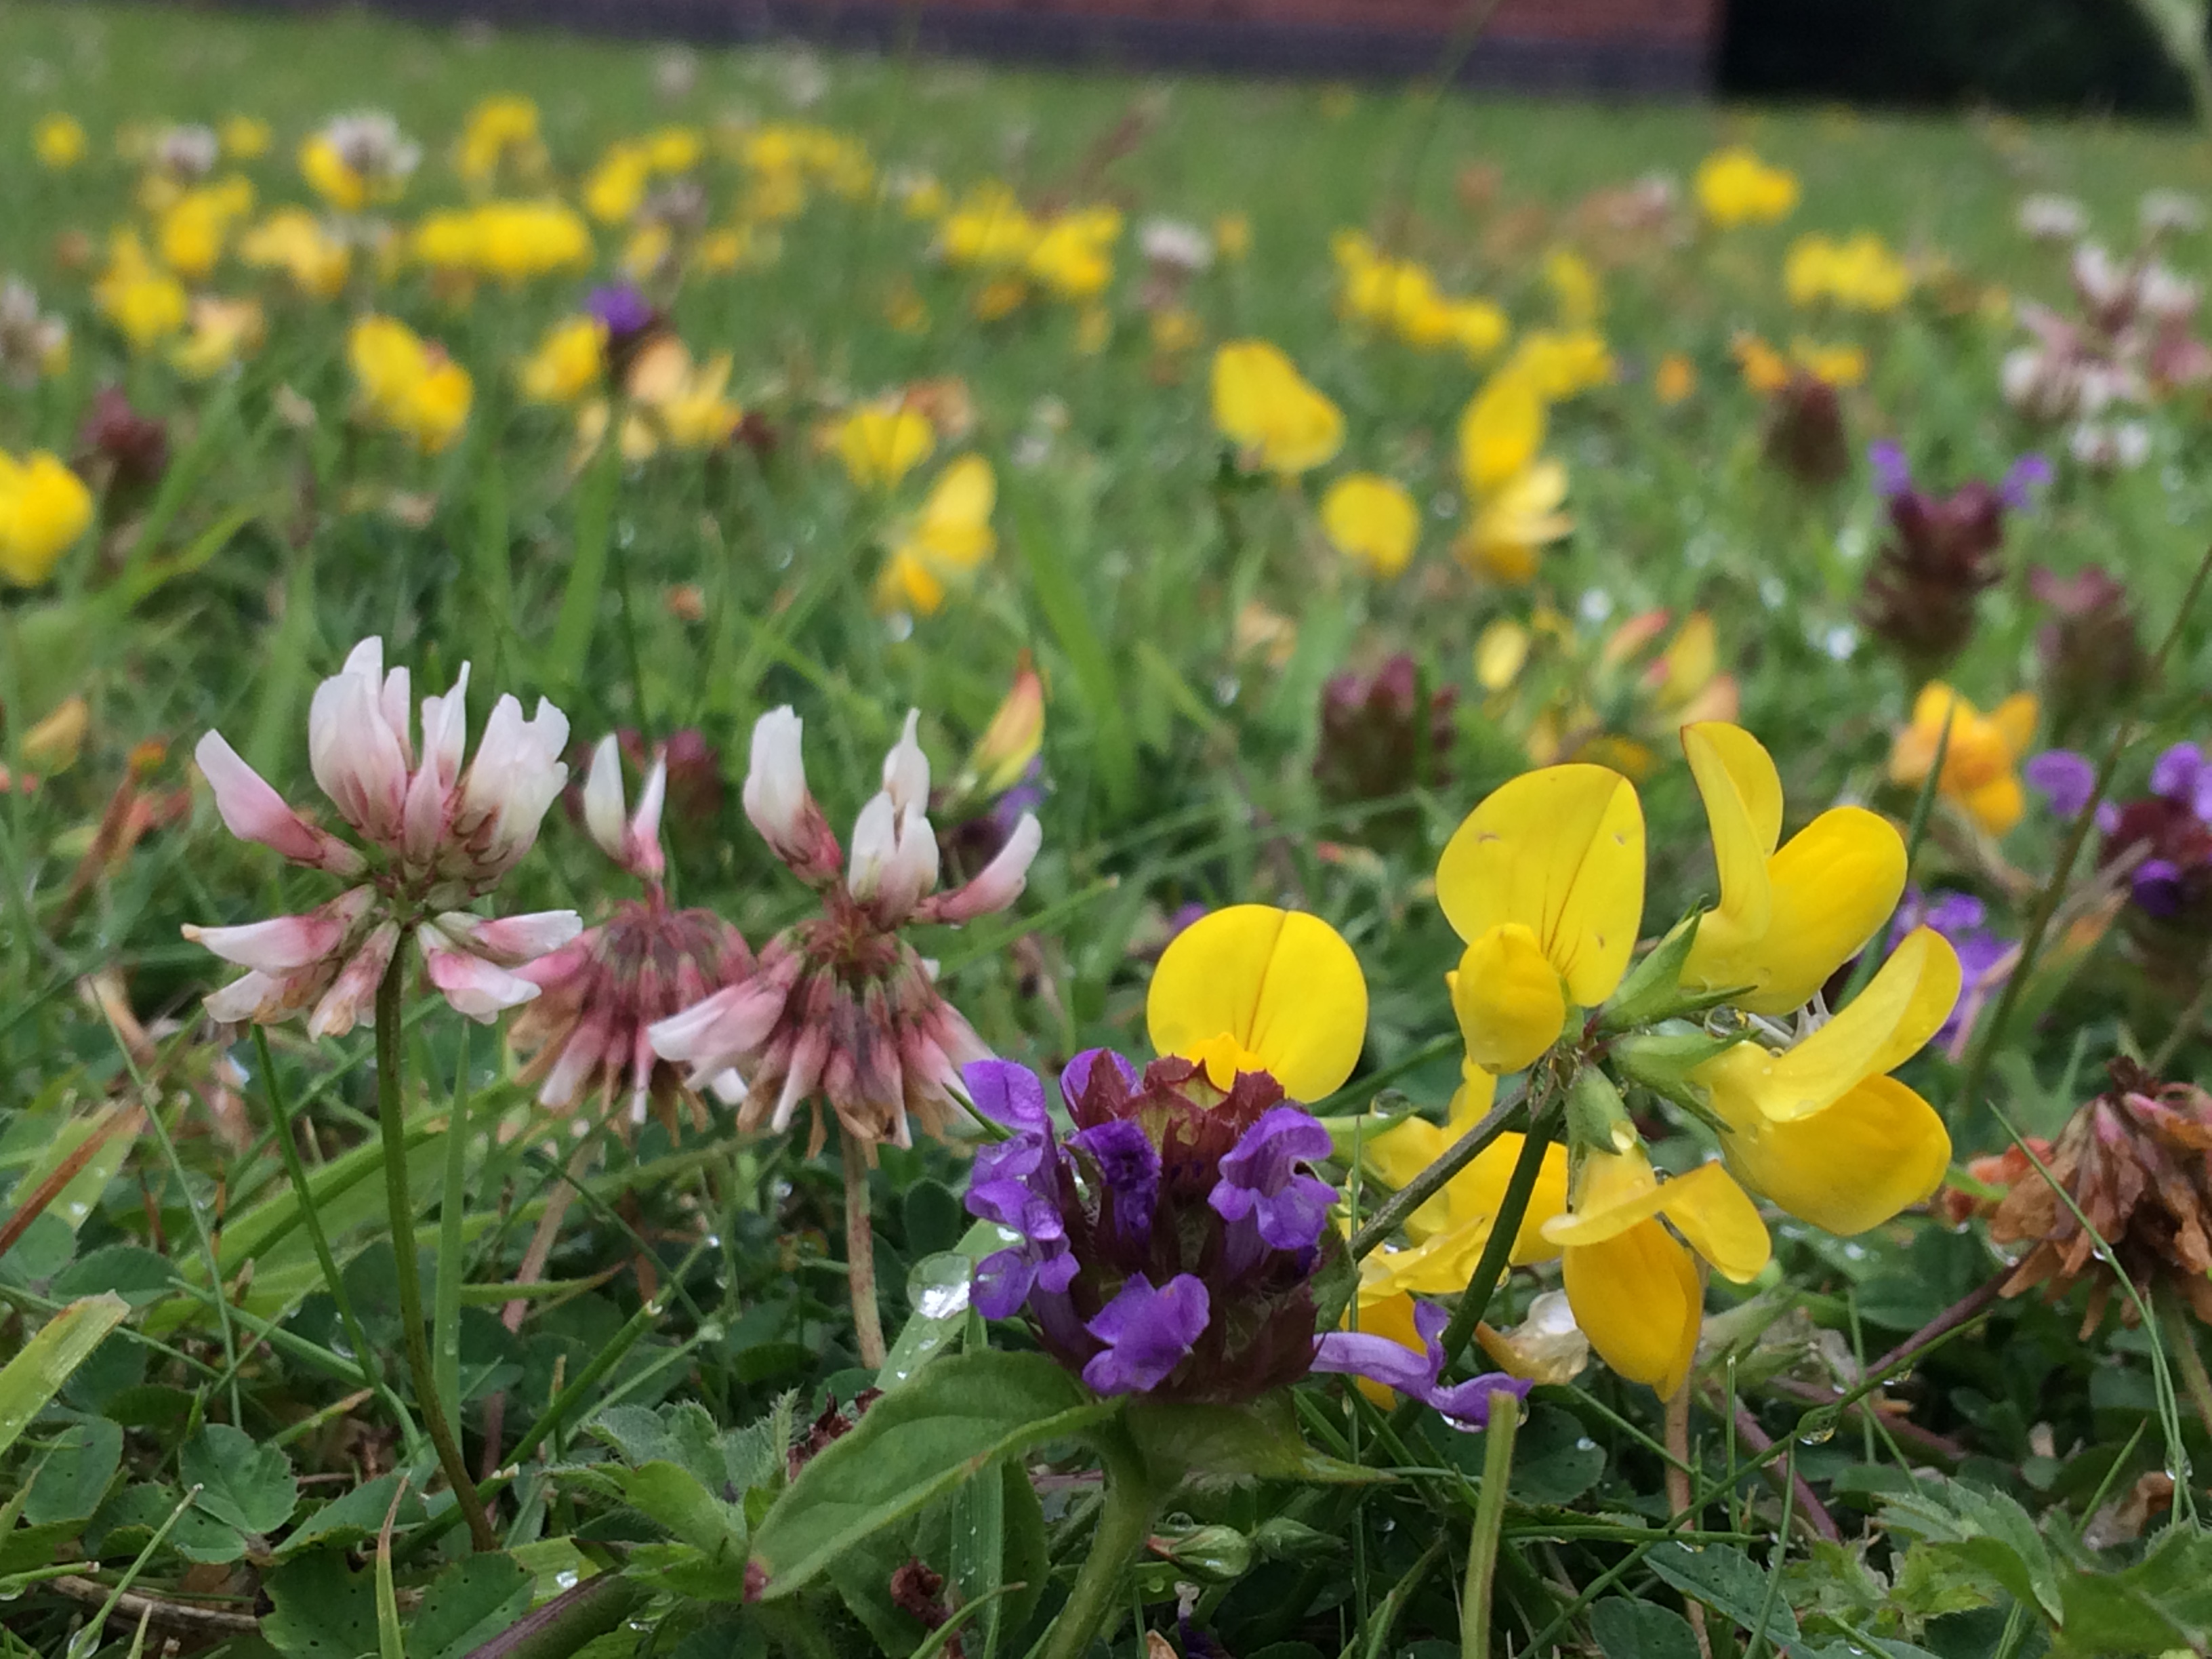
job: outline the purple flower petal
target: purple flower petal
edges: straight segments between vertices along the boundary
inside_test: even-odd
[[[2095,769],[2085,757],[2069,750],[2051,750],[2034,756],[2023,769],[2026,781],[2045,796],[2054,813],[2069,819],[2080,814],[2095,788]]]
[[[1109,1395],[1151,1390],[1163,1382],[1188,1354],[1206,1328],[1210,1310],[1207,1289],[1199,1279],[1188,1273],[1177,1275],[1157,1291],[1143,1274],[1133,1275],[1085,1328],[1106,1346],[1086,1364],[1083,1375],[1085,1382],[1098,1394]]]
[[[2031,451],[2022,454],[2008,471],[1999,486],[1999,495],[2008,507],[2015,511],[2023,511],[2032,505],[2035,491],[2049,484],[2055,475],[2049,459],[2039,452]]]
[[[1015,1063],[994,1059],[974,1061],[963,1067],[962,1078],[976,1110],[993,1121],[1018,1131],[1044,1131],[1049,1127],[1042,1081],[1033,1072]]]
[[[1532,1384],[1499,1373],[1489,1373],[1448,1388],[1438,1383],[1443,1358],[1438,1341],[1449,1320],[1443,1309],[1431,1303],[1415,1303],[1415,1328],[1424,1347],[1418,1353],[1390,1338],[1359,1333],[1335,1332],[1317,1336],[1311,1369],[1317,1372],[1359,1376],[1431,1406],[1455,1428],[1468,1431],[1486,1427],[1493,1393],[1508,1392],[1524,1401]]]
[[[1060,1075],[1060,1085],[1063,1100],[1072,1105],[1082,1097],[1088,1088],[1092,1067],[1103,1056],[1118,1069],[1127,1086],[1134,1089],[1139,1075],[1130,1062],[1118,1054],[1106,1048],[1095,1048],[1079,1053],[1067,1062]]]
[[[653,309],[649,301],[636,289],[626,283],[593,288],[586,298],[585,311],[603,323],[613,336],[632,335],[647,327],[653,319]]]
[[[1971,895],[1954,892],[1939,895],[1925,909],[1924,924],[1957,944],[1959,936],[1981,927],[1986,921],[1986,908],[1983,902]]]
[[[2154,766],[2151,781],[2152,792],[2160,798],[2196,809],[2207,768],[2203,753],[2196,744],[2185,742],[2172,745],[2160,755]]]
[[[2161,859],[2149,859],[2136,868],[2132,878],[2132,895],[2136,902],[2152,915],[2168,920],[2180,914],[2186,900],[2180,870],[2173,862]]]
[[[1300,1164],[1327,1157],[1334,1146],[1330,1134],[1313,1116],[1294,1107],[1275,1107],[1265,1113],[1219,1162],[1220,1179],[1207,1200],[1216,1212],[1232,1222],[1254,1215],[1261,1238],[1273,1249],[1293,1250],[1310,1249],[1319,1237],[1337,1194],[1330,1184],[1300,1170]]]
[[[1112,1224],[1123,1243],[1140,1247],[1150,1236],[1161,1182],[1161,1164],[1158,1152],[1138,1123],[1115,1119],[1081,1132],[1070,1140],[1070,1148],[1090,1158],[1111,1200]]]
[[[1868,459],[1874,473],[1876,493],[1886,498],[1893,498],[1905,493],[1911,488],[1910,467],[1901,447],[1893,441],[1880,440],[1870,445],[1868,451]]]

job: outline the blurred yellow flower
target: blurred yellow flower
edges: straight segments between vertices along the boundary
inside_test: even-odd
[[[988,462],[971,453],[951,461],[938,478],[920,514],[900,531],[877,586],[878,602],[886,609],[905,610],[923,617],[935,613],[942,605],[949,584],[966,579],[996,550],[996,538],[990,522],[995,502],[995,479]]]
[[[1882,313],[1898,308],[1911,290],[1911,276],[1906,265],[1872,232],[1863,232],[1840,242],[1818,233],[1801,237],[1791,246],[1785,259],[1784,280],[1786,292],[1794,304],[1806,307],[1826,302],[1848,309]]]
[[[152,263],[135,233],[120,230],[111,239],[109,264],[94,286],[95,303],[135,348],[146,350],[182,327],[186,319],[188,301],[185,290],[175,276]]]
[[[1897,735],[1887,766],[1891,781],[1908,787],[1923,784],[1931,769],[1948,717],[1952,729],[1937,788],[1943,797],[1959,806],[1989,835],[2002,836],[2021,820],[2026,803],[2016,767],[2033,739],[2039,710],[2037,699],[2029,693],[2014,693],[1986,714],[1942,682],[1930,682],[1916,698],[1909,726]]]
[[[590,229],[581,216],[564,204],[550,199],[538,201],[492,201],[468,209],[430,214],[417,225],[410,242],[415,258],[443,272],[482,274],[513,288],[531,278],[556,272],[579,272],[588,269],[594,253]]]
[[[232,225],[252,210],[254,194],[251,183],[234,175],[214,185],[194,187],[182,192],[161,216],[157,229],[157,245],[161,259],[182,278],[198,283],[210,274],[221,256]]]
[[[0,451],[0,577],[18,586],[33,586],[47,580],[64,553],[81,538],[91,521],[94,501],[85,484],[52,453],[40,450],[19,461]]]
[[[1572,521],[1560,512],[1567,492],[1567,471],[1558,460],[1540,457],[1547,425],[1546,402],[1528,377],[1501,370],[1471,399],[1460,421],[1458,434],[1462,477],[1469,507],[1469,524],[1453,550],[1471,571],[1508,583],[1521,583],[1533,577],[1540,549],[1569,532]]]
[[[599,383],[603,370],[607,328],[598,317],[577,314],[553,324],[544,333],[538,346],[519,367],[519,378],[525,397],[536,403],[566,406]]]
[[[1366,567],[1372,574],[1387,579],[1401,574],[1409,563],[1419,534],[1419,511],[1408,490],[1395,479],[1371,473],[1356,473],[1337,479],[1324,495],[1320,509],[1321,522],[1330,542],[1339,553]]]
[[[278,210],[240,237],[239,258],[250,267],[283,270],[297,291],[312,297],[332,298],[343,290],[350,273],[351,256],[348,245],[325,230],[315,216],[302,208],[290,207]]]
[[[356,319],[349,332],[346,352],[366,410],[377,423],[411,439],[424,453],[437,453],[448,447],[465,426],[472,399],[472,382],[467,372],[434,343],[426,342],[394,318],[372,314]]]
[[[1112,278],[1114,267],[1110,251],[1123,228],[1121,215],[1112,207],[1098,206],[1073,210],[1046,222],[1024,258],[1024,268],[1030,276],[1064,299],[1089,300],[1102,293]]]
[[[1510,330],[1504,310],[1485,299],[1447,297],[1426,267],[1413,260],[1384,258],[1364,232],[1341,231],[1331,241],[1341,276],[1338,307],[1346,317],[1390,331],[1405,343],[1424,349],[1455,346],[1474,361],[1483,361],[1502,346]]]
[[[1237,261],[1242,259],[1250,252],[1252,232],[1249,216],[1239,211],[1218,216],[1212,225],[1212,237],[1217,252],[1224,260]]]
[[[61,171],[75,167],[83,159],[88,145],[85,129],[75,118],[64,113],[53,113],[41,119],[33,131],[33,150],[40,165],[50,170]]]
[[[1693,181],[1693,191],[1708,221],[1720,228],[1779,221],[1793,211],[1799,199],[1800,187],[1796,175],[1786,169],[1768,165],[1747,147],[1734,146],[1709,154],[1698,166]]]
[[[1546,256],[1543,269],[1544,281],[1552,292],[1560,324],[1571,329],[1582,329],[1597,322],[1605,309],[1602,287],[1595,270],[1578,253],[1568,248],[1557,248]]]
[[[1689,359],[1680,353],[1669,353],[1661,360],[1655,371],[1653,383],[1654,396],[1662,407],[1673,407],[1683,402],[1694,393],[1697,384],[1697,371]]]
[[[1547,401],[1561,402],[1588,390],[1610,382],[1614,377],[1616,367],[1606,338],[1593,328],[1579,327],[1563,330],[1534,330],[1524,335],[1498,374],[1502,376],[1524,380]]]
[[[629,221],[641,204],[650,181],[651,166],[648,156],[637,146],[625,143],[611,147],[585,179],[581,192],[583,203],[592,217],[606,225]]]
[[[1274,345],[1261,339],[1223,343],[1213,355],[1212,374],[1212,408],[1216,428],[1237,447],[1245,465],[1293,477],[1332,459],[1342,447],[1344,419],[1336,404],[1302,377],[1291,359]]]
[[[730,353],[718,353],[696,364],[684,343],[672,336],[661,336],[641,350],[629,368],[625,385],[635,408],[649,416],[670,447],[690,452],[712,448],[726,441],[744,415],[740,406],[724,394],[733,363]]]
[[[189,380],[209,379],[234,366],[259,348],[265,333],[265,322],[260,304],[250,300],[230,300],[212,295],[196,295],[191,302],[189,332],[170,347],[170,362]]]
[[[258,118],[240,113],[232,115],[224,120],[219,131],[221,147],[225,156],[234,161],[243,161],[258,159],[269,150],[273,141],[273,133],[269,123]]]
[[[480,100],[471,112],[455,151],[455,167],[464,181],[475,187],[489,186],[504,165],[512,165],[532,173],[544,166],[544,154],[540,137],[538,106],[528,98],[514,94],[493,94]]]
[[[894,398],[857,409],[836,426],[831,442],[851,481],[858,487],[889,489],[934,451],[936,434],[927,416]]]

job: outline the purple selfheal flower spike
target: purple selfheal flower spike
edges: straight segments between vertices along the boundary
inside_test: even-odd
[[[1980,928],[1986,922],[1986,908],[1982,901],[1969,894],[1952,892],[1940,895],[1927,905],[1923,919],[1924,924],[1948,939]]]
[[[2202,751],[2196,744],[2184,742],[2171,746],[2161,754],[2153,767],[2151,791],[2161,798],[2188,807],[2202,817],[2198,805],[2204,794],[2209,770]]]
[[[1105,1048],[1095,1048],[1079,1053],[1067,1062],[1060,1075],[1060,1083],[1063,1100],[1072,1104],[1081,1097],[1087,1088],[1092,1066],[1103,1057],[1117,1067],[1127,1088],[1135,1089],[1139,1075],[1130,1062],[1117,1053]]]
[[[1431,1406],[1454,1427],[1468,1431],[1487,1427],[1492,1395],[1504,1391],[1524,1401],[1532,1384],[1501,1373],[1487,1373],[1449,1388],[1439,1384],[1443,1358],[1438,1341],[1449,1320],[1444,1310],[1431,1303],[1416,1302],[1413,1322],[1424,1347],[1419,1354],[1389,1337],[1348,1332],[1330,1333],[1316,1337],[1313,1371],[1362,1376]]]
[[[653,320],[653,307],[635,287],[626,283],[596,287],[588,293],[584,309],[605,325],[612,336],[631,335],[647,327]]]
[[[2150,859],[2137,866],[2131,878],[2132,896],[2136,902],[2152,915],[2168,920],[2180,914],[2185,901],[2179,867],[2169,860]]]
[[[1867,453],[1873,472],[1877,493],[1886,499],[1892,499],[1907,493],[1911,488],[1910,467],[1901,447],[1893,441],[1880,440],[1870,445]]]
[[[2095,825],[2101,834],[2110,836],[2118,830],[2123,821],[2123,811],[2118,805],[2108,799],[2099,804],[2095,812]]]
[[[1046,1183],[1058,1157],[1047,1132],[1037,1130],[979,1152],[965,1206],[969,1212],[1016,1236],[1018,1241],[979,1261],[974,1277],[975,1307],[986,1319],[1006,1318],[1020,1308],[1035,1285],[1055,1292],[1066,1291],[1079,1267],[1066,1240],[1064,1219]]]
[[[2023,769],[2026,781],[2046,797],[2052,811],[2063,817],[2070,819],[2081,812],[2095,787],[2095,769],[2085,757],[2068,750],[2051,750],[2033,757]]]
[[[1189,1353],[1208,1323],[1210,1300],[1206,1285],[1193,1274],[1179,1274],[1157,1291],[1141,1273],[1127,1279],[1112,1300],[1085,1327],[1090,1334],[1108,1346],[1085,1364],[1082,1379],[1097,1394],[1109,1395],[1149,1390],[1161,1383]]]
[[[1111,1198],[1113,1227],[1123,1241],[1140,1247],[1150,1235],[1162,1176],[1158,1152],[1137,1122],[1116,1119],[1080,1132],[1071,1139],[1069,1146],[1091,1158]]]
[[[1026,1067],[997,1059],[972,1061],[962,1069],[963,1079],[976,1110],[993,1121],[1016,1131],[1045,1131],[1049,1125],[1041,1079]]]
[[[1210,1206],[1231,1223],[1255,1215],[1259,1237],[1274,1249],[1304,1250],[1313,1247],[1326,1224],[1328,1212],[1338,1194],[1332,1184],[1298,1170],[1298,1164],[1326,1158],[1334,1147],[1329,1133],[1314,1117],[1295,1107],[1279,1106],[1266,1112],[1219,1161],[1220,1180],[1209,1196]]]
[[[2007,507],[2014,511],[2024,511],[2033,504],[2034,492],[2050,483],[2055,475],[2049,459],[2039,453],[2030,451],[2019,457],[2007,471],[1998,488],[1998,495]]]

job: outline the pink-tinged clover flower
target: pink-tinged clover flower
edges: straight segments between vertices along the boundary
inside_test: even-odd
[[[667,900],[659,825],[667,786],[667,757],[656,754],[634,813],[626,815],[619,739],[609,735],[595,749],[582,798],[583,819],[590,836],[613,861],[646,884],[646,896],[617,903],[606,920],[518,970],[542,993],[514,1023],[509,1041],[529,1059],[520,1080],[538,1083],[540,1104],[568,1113],[590,1097],[603,1115],[620,1086],[628,1088],[623,1126],[641,1122],[649,1101],[670,1121],[679,1100],[703,1127],[703,1103],[653,1052],[648,1032],[654,1024],[746,978],[755,969],[752,954],[738,931],[707,909],[672,909]],[[706,1079],[720,1097],[734,1102],[744,1092],[733,1073]]]
[[[417,940],[428,980],[458,1012],[483,1023],[539,994],[516,970],[574,939],[581,924],[570,910],[489,919],[460,908],[488,893],[533,845],[543,815],[566,781],[567,719],[547,701],[527,720],[514,696],[499,698],[471,764],[465,765],[467,664],[447,695],[422,698],[416,746],[407,669],[384,672],[381,639],[369,638],[356,646],[341,672],[317,688],[309,711],[309,757],[316,780],[362,846],[331,833],[289,805],[216,731],[204,736],[195,754],[231,833],[350,884],[335,898],[307,913],[235,927],[185,927],[184,935],[248,972],[206,999],[209,1015],[220,1021],[273,1023],[305,1012],[310,1036],[339,1036],[372,1020],[375,992],[407,937]]]
[[[810,1157],[825,1137],[824,1103],[860,1144],[910,1146],[912,1121],[938,1134],[959,1103],[960,1066],[989,1054],[966,1020],[936,992],[933,969],[901,935],[908,924],[962,924],[1007,908],[1021,894],[1042,837],[1036,817],[1024,812],[994,858],[968,883],[940,892],[939,843],[928,817],[931,768],[917,740],[915,711],[884,763],[880,788],[858,814],[848,856],[806,785],[800,719],[787,706],[757,721],[743,799],[747,815],[780,860],[820,896],[820,914],[783,931],[762,951],[757,972],[650,1028],[650,1041],[661,1059],[686,1066],[694,1085],[734,1071],[747,1088],[739,1127],[786,1129],[801,1103],[814,1103]]]

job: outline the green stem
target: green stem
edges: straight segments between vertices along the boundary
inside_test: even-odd
[[[1485,1464],[1470,1542],[1462,1603],[1462,1653],[1464,1659],[1489,1659],[1495,1574],[1521,1403],[1514,1395],[1502,1390],[1491,1396],[1491,1413],[1486,1431]]]
[[[414,1208],[409,1187],[403,1071],[402,992],[407,942],[403,939],[379,986],[376,997],[377,1092],[387,1206],[405,1347],[419,1407],[446,1476],[468,1524],[477,1551],[488,1553],[497,1549],[497,1540],[438,1395],[428,1341],[413,1229]]]
[[[1110,1641],[1120,1614],[1119,1594],[1127,1571],[1137,1559],[1149,1534],[1159,1498],[1141,1452],[1118,1421],[1109,1421],[1095,1436],[1105,1476],[1103,1504],[1090,1550],[1066,1603],[1052,1627],[1040,1659],[1074,1659],[1100,1640]]]
[[[1463,1350],[1486,1313],[1509,1265],[1512,1249],[1527,1212],[1547,1151],[1557,1131],[1562,1112],[1554,1100],[1538,1105],[1477,1266],[1443,1336],[1442,1349],[1447,1368]]]
[[[462,1285],[470,1097],[468,1089],[469,1048],[468,1028],[463,1025],[448,1123],[441,1204],[437,1274],[433,1310],[433,1333],[435,1375],[441,1399],[451,1404],[453,1413],[447,1426],[457,1441],[460,1434],[460,1370],[459,1328]]]
[[[887,1356],[878,1306],[866,1150],[859,1138],[841,1126],[839,1134],[842,1166],[848,1274],[860,1361],[868,1370],[880,1370]]]
[[[1515,1115],[1523,1110],[1528,1096],[1525,1085],[1498,1103],[1430,1165],[1390,1198],[1358,1228],[1348,1248],[1355,1260],[1363,1258],[1386,1241],[1404,1220],[1443,1188],[1504,1131]]]

